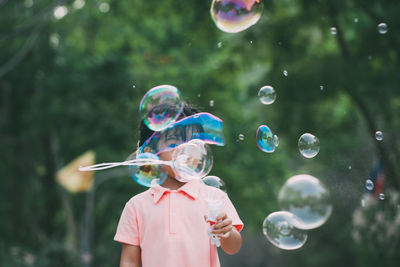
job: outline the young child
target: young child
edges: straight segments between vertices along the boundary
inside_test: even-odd
[[[186,183],[178,181],[175,173],[170,166],[165,166],[168,176],[160,186],[155,180],[149,189],[131,198],[126,204],[120,219],[114,240],[122,243],[122,249],[120,267],[216,267],[220,266],[216,246],[211,242],[208,232],[210,225],[207,219],[210,214],[207,201],[210,197],[221,200],[222,204],[221,212],[216,218],[216,222],[212,227],[211,234],[215,235],[220,238],[220,244],[223,251],[228,254],[235,254],[240,250],[242,241],[240,232],[243,228],[243,224],[226,193],[216,188],[207,186],[201,180],[192,180]],[[141,120],[139,147],[154,133]],[[196,114],[196,110],[186,104],[179,119]],[[161,160],[170,161],[174,150],[159,153]],[[179,139],[179,134],[164,137],[167,142],[172,142]]]

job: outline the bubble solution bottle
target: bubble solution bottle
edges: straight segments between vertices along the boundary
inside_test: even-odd
[[[208,199],[207,201],[210,214],[208,220],[208,221],[210,225],[208,232],[209,237],[210,235],[211,240],[211,244],[213,244],[217,246],[218,247],[220,247],[220,239],[215,235],[211,234],[212,227],[216,222],[216,217],[220,214],[222,206],[222,201],[220,200],[216,200]]]

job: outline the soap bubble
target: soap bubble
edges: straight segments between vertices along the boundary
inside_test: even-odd
[[[213,107],[214,105],[214,100],[210,100],[209,103],[210,107]]]
[[[263,152],[271,153],[275,151],[276,147],[278,147],[279,143],[279,140],[277,136],[273,134],[273,133],[269,127],[265,125],[262,125],[258,127],[256,135],[257,145]]]
[[[274,245],[279,248],[287,250],[292,250],[297,249],[303,246],[307,239],[307,233],[301,230],[296,228],[294,225],[297,219],[292,213],[285,211],[279,211],[270,214],[266,217],[263,223],[263,232],[267,239]]]
[[[374,184],[372,180],[368,179],[367,179],[365,183],[365,186],[368,191],[372,191],[374,187]]]
[[[296,228],[307,230],[316,228],[324,224],[330,216],[332,212],[332,206],[329,201],[329,192],[319,180],[311,175],[304,174],[294,176],[288,179],[279,192],[278,201],[281,209],[293,213],[298,219],[295,224]]]
[[[316,156],[319,152],[320,148],[320,143],[317,137],[309,133],[302,134],[298,141],[298,147],[300,152],[304,157],[308,158],[312,158]]]
[[[283,71],[283,75],[287,77],[288,76],[288,72],[289,71],[285,70]]]
[[[211,6],[210,13],[211,11],[211,16],[214,22],[219,29],[225,32],[232,33],[236,33],[244,30],[255,24],[260,19],[263,8],[263,2],[260,0],[213,0]]]
[[[243,138],[245,138],[243,134],[239,134],[238,139],[241,141],[245,139]]]
[[[202,180],[206,185],[214,187],[219,189],[225,192],[227,192],[225,184],[223,180],[216,176],[207,176],[203,178],[202,179]]]
[[[379,195],[379,199],[382,200],[386,199],[385,198],[385,194],[384,193],[380,193]]]
[[[267,105],[274,103],[274,102],[276,98],[276,93],[273,87],[271,86],[264,86],[259,90],[258,95],[259,99],[262,104]]]
[[[166,128],[172,123],[176,120],[182,111],[183,107],[183,103],[181,99],[181,95],[179,91],[176,87],[169,85],[160,85],[149,90],[143,97],[140,103],[139,110],[143,118],[145,123],[150,129],[154,131],[158,131],[162,130]]]
[[[388,30],[388,28],[386,23],[380,23],[379,25],[378,23],[377,29],[378,27],[378,32],[381,34],[386,34]]]
[[[375,136],[376,140],[378,141],[382,141],[383,139],[383,133],[380,131],[376,131]]]
[[[173,168],[177,175],[177,180],[184,182],[196,179],[200,179],[208,174],[211,170],[213,163],[213,158],[211,150],[208,145],[201,140],[197,139],[194,139],[186,143],[180,145],[176,147],[173,153],[173,161],[172,159]]]
[[[332,35],[336,35],[337,34],[337,30],[336,27],[331,27],[331,29],[330,30]]]
[[[165,171],[163,171],[163,165],[157,165],[151,164],[152,160],[161,160],[158,156],[152,153],[141,153],[138,155],[134,151],[126,160],[145,159],[149,159],[149,165],[141,165],[143,166],[135,165],[130,165],[129,170],[130,176],[139,184],[145,186],[150,187],[151,183],[153,179],[159,179],[158,183],[161,184],[164,182],[167,177],[168,173]]]

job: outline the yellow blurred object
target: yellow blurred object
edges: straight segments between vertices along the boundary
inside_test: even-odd
[[[74,160],[57,172],[56,177],[57,182],[62,186],[68,191],[72,193],[82,192],[86,192],[92,189],[93,183],[93,179],[94,175],[93,171],[78,171],[78,167],[92,165],[95,163],[95,153],[92,151],[88,151]]]

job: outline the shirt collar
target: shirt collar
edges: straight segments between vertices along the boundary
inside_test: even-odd
[[[175,191],[181,193],[192,199],[196,199],[198,197],[200,189],[201,183],[201,181],[197,180],[191,180]],[[152,181],[151,185],[150,190],[152,194],[153,198],[155,204],[159,202],[162,197],[166,194],[167,194],[172,192],[176,190],[171,190],[162,186],[158,184],[158,179],[156,179]]]

